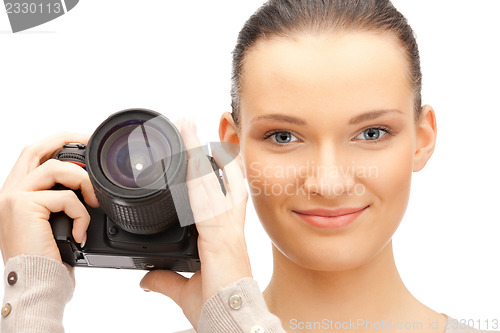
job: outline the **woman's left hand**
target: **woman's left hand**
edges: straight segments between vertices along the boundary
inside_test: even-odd
[[[179,121],[176,125],[181,133],[189,155],[187,178],[187,186],[192,210],[198,233],[198,249],[202,268],[189,279],[175,272],[166,270],[158,270],[147,273],[139,284],[144,289],[159,292],[169,297],[182,308],[185,315],[196,330],[203,304],[221,288],[244,277],[252,277],[251,269],[244,234],[244,225],[248,195],[244,180],[243,165],[240,154],[235,158],[221,148],[212,150],[212,154],[218,165],[223,167],[226,196],[222,191],[218,180],[205,154],[201,148],[200,142],[196,134],[196,126],[191,122]]]

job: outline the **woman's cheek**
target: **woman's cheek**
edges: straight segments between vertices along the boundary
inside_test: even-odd
[[[373,172],[368,177],[358,180],[365,188],[367,195],[377,213],[377,221],[374,222],[379,231],[383,229],[386,234],[392,234],[396,230],[402,219],[406,210],[409,198],[411,184],[413,157],[411,146],[401,140],[398,145],[395,145],[385,151],[381,151],[370,159]],[[385,228],[380,229],[382,221],[387,221],[383,224]]]
[[[246,167],[249,186],[252,197],[256,200],[273,200],[287,196],[297,195],[294,183],[296,183],[297,175],[296,171],[299,167],[292,164],[288,159],[274,155],[266,155],[263,153],[253,160],[250,155],[246,161],[248,161]]]

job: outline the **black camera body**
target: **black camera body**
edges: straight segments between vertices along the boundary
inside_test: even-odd
[[[96,129],[86,146],[78,143],[67,144],[54,154],[52,158],[76,164],[87,170],[100,205],[99,209],[86,206],[91,218],[86,241],[83,247],[72,238],[72,220],[62,212],[51,214],[49,221],[63,261],[73,266],[117,268],[150,270],[155,269],[165,269],[182,272],[195,272],[200,269],[197,241],[198,235],[190,206],[186,183],[188,154],[178,130],[167,118],[156,112],[144,109],[130,109],[114,113]],[[225,189],[215,160],[207,155],[224,193]],[[53,189],[65,189],[59,184]],[[85,204],[80,193],[76,191],[81,201]]]

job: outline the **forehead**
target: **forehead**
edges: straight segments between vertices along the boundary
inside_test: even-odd
[[[351,32],[336,34],[303,34],[288,38],[278,37],[258,40],[247,52],[243,67],[241,85],[241,100],[242,120],[256,112],[264,110],[291,112],[330,112],[335,110],[341,113],[354,113],[361,109],[393,108],[412,109],[413,94],[408,74],[409,68],[403,49],[395,38],[388,34],[377,34],[369,32]]]

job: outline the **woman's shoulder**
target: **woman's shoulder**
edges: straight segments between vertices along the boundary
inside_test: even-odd
[[[496,333],[500,333],[500,331],[494,330],[484,330],[476,328],[473,327],[468,325],[443,313],[446,316],[447,320],[447,328],[445,332],[446,333]]]

